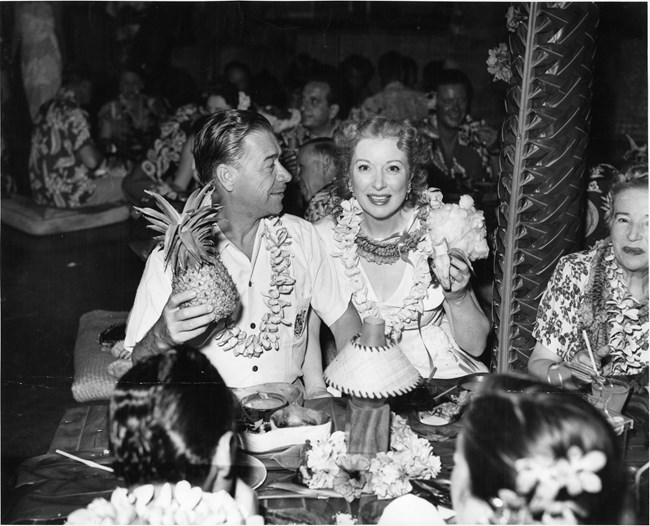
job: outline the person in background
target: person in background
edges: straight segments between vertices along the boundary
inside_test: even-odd
[[[223,76],[226,81],[235,86],[237,90],[245,93],[245,94],[250,96],[253,90],[253,77],[249,67],[241,61],[230,61],[225,66],[223,70]]]
[[[160,135],[153,143],[142,160],[136,164],[124,181],[124,192],[130,202],[137,206],[149,203],[151,199],[144,191],[148,190],[156,191],[174,201],[183,202],[191,187],[194,173],[192,156],[193,138],[192,124],[201,116],[210,114],[220,109],[229,109],[237,107],[239,98],[237,90],[232,84],[224,81],[217,81],[209,86],[203,97],[203,104],[190,103],[180,107],[172,117],[160,125]]]
[[[406,57],[395,51],[389,51],[378,58],[378,69],[382,90],[363,101],[360,114],[362,119],[380,115],[397,120],[407,119],[416,123],[426,118],[428,111],[427,106],[428,102],[424,93],[412,89],[409,85],[412,80],[412,62]]]
[[[64,69],[63,86],[54,98],[42,106],[37,116],[32,133],[29,163],[29,176],[33,201],[39,205],[63,208],[76,208],[117,202],[123,199],[121,184],[126,172],[121,165],[109,170],[102,165],[103,155],[93,139],[88,114],[83,108],[91,102],[93,82],[92,71],[84,64],[70,64]]]
[[[350,89],[350,103],[352,107],[349,118],[355,120],[359,120],[360,116],[360,108],[364,100],[373,94],[370,88],[370,83],[374,75],[374,67],[371,61],[367,57],[357,54],[353,54],[348,56],[340,63],[339,68],[340,73],[346,81]]]
[[[552,384],[574,388],[583,385],[586,379],[572,371],[564,362],[577,362],[593,368],[587,345],[592,349],[598,373],[604,376],[637,375],[647,372],[649,360],[648,279],[648,165],[638,165],[618,174],[608,192],[609,212],[606,217],[610,232],[610,237],[598,243],[592,249],[567,255],[561,258],[550,279],[539,306],[534,333],[536,344],[528,363],[528,372]]]
[[[298,171],[296,179],[300,186],[302,196],[307,204],[304,217],[308,221],[314,223],[331,213],[334,208],[336,199],[335,184],[337,157],[337,152],[334,140],[329,138],[317,138],[303,144],[298,153]]]
[[[297,153],[301,145],[312,139],[324,137],[331,138],[337,130],[342,119],[347,117],[349,110],[349,106],[343,80],[328,68],[322,67],[317,73],[313,73],[307,80],[302,90],[301,117],[300,124],[280,134],[280,145],[282,149],[282,163],[294,177],[297,172]],[[301,216],[304,211],[300,206],[300,190],[294,180],[288,186],[285,202],[286,212]]]
[[[612,428],[601,412],[584,399],[561,392],[548,392],[548,385],[521,381],[515,390],[507,388],[508,376],[491,374],[480,392],[475,394],[462,418],[462,429],[457,438],[451,482],[451,496],[457,524],[619,524],[625,493],[625,474],[620,447]]]
[[[312,307],[331,328],[338,348],[342,348],[360,329],[360,320],[312,225],[304,220],[287,214],[281,215],[284,191],[290,175],[279,161],[281,151],[269,121],[254,111],[224,110],[203,118],[203,125],[195,136],[194,155],[196,168],[202,183],[215,185],[221,209],[215,228],[215,247],[235,284],[240,298],[238,311],[225,320],[216,320],[209,305],[191,307],[182,305],[196,296],[195,290],[172,294],[172,269],[166,268],[162,250],[156,248],[149,257],[128,320],[124,348],[133,351],[133,361],[138,361],[182,343],[193,341],[211,360],[230,387],[244,387],[269,382],[304,383],[307,398],[326,395],[320,349],[307,346],[307,314]],[[261,346],[272,336],[278,348]]]
[[[216,369],[202,353],[188,347],[178,347],[135,364],[118,382],[111,397],[109,409],[109,437],[115,475],[124,481],[127,487],[116,489],[109,502],[99,498],[87,507],[70,513],[67,524],[204,524],[211,518],[213,524],[221,524],[225,514],[229,520],[228,524],[245,524],[257,514],[257,501],[253,490],[236,475],[235,398]],[[196,506],[185,506],[190,493],[194,494]],[[172,486],[166,501],[164,495],[166,486]]]
[[[341,202],[331,214],[316,224],[316,228],[337,270],[351,291],[353,302],[362,317],[373,316],[385,319],[387,330],[423,377],[451,378],[488,369],[476,359],[483,354],[490,328],[487,318],[479,306],[470,282],[470,269],[464,261],[452,254],[449,269],[451,278],[444,289],[438,279],[433,280],[428,253],[421,249],[422,242],[428,234],[426,224],[430,207],[424,165],[426,158],[426,146],[416,128],[407,121],[396,121],[379,115],[359,123],[348,121],[335,136],[338,153],[337,188]]]
[[[457,200],[460,195],[467,194],[472,195],[479,207],[486,211],[486,220],[491,224],[491,214],[487,214],[486,205],[491,209],[496,206],[496,194],[486,202],[485,190],[476,183],[490,182],[496,174],[495,168],[498,154],[497,132],[481,123],[473,120],[469,115],[473,93],[473,89],[469,79],[462,71],[455,69],[444,69],[438,72],[435,89],[437,97],[435,112],[430,115],[420,130],[431,139],[431,163],[429,177],[429,184],[438,188],[451,200]]]
[[[127,67],[120,72],[118,98],[110,101],[103,105],[98,114],[99,141],[105,153],[114,157],[124,163],[128,162],[132,163],[139,160],[151,140],[159,122],[163,117],[165,113],[164,105],[153,97],[143,94],[144,81],[139,71],[133,67]]]

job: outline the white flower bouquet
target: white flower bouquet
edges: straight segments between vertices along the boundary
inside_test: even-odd
[[[139,486],[130,492],[125,488],[115,488],[109,500],[101,498],[94,499],[87,507],[72,512],[68,517],[67,524],[167,524],[171,525],[216,524],[243,525],[247,522],[234,499],[224,490],[213,493],[205,492],[199,487],[192,487],[188,481],[181,481],[174,485],[167,483],[163,484],[157,495],[154,486],[150,484]]]
[[[444,288],[450,288],[449,272],[450,264],[450,255],[455,255],[462,259],[471,267],[471,261],[486,258],[489,252],[486,236],[486,228],[483,212],[476,209],[472,198],[467,195],[461,196],[458,204],[449,203],[443,204],[438,193],[430,191],[431,195],[429,200],[431,209],[427,218],[427,223],[434,267],[437,276]]]
[[[439,474],[441,467],[440,458],[434,455],[430,443],[426,440],[418,437],[409,427],[405,419],[393,413],[391,421],[390,451],[371,456],[348,454],[344,431],[333,432],[328,439],[309,443],[300,470],[301,479],[312,489],[333,489],[342,495],[346,500],[351,501],[365,493],[373,493],[381,499],[395,498],[410,492],[412,487],[409,481],[413,479],[433,479]]]

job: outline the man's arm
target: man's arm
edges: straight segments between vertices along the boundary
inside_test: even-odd
[[[166,304],[160,317],[142,339],[134,346],[132,358],[134,362],[142,360],[149,356],[163,352],[177,345],[190,342],[204,335],[209,326],[215,320],[213,310],[207,303],[199,306],[181,308],[182,304],[196,297],[196,292],[189,290],[176,294],[172,294]]]

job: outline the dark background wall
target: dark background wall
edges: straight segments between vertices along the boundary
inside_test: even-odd
[[[410,56],[417,62],[420,74],[425,63],[434,60],[447,60],[465,70],[474,84],[476,94],[471,114],[499,128],[503,114],[504,83],[492,81],[485,64],[488,49],[508,40],[504,17],[510,3],[494,2],[239,2],[221,1],[217,2],[59,2],[65,59],[86,62],[94,66],[100,78],[95,106],[114,94],[120,63],[129,57],[146,68],[150,92],[155,92],[170,75],[175,76],[182,67],[200,88],[220,73],[229,60],[242,60],[256,73],[266,70],[282,79],[294,56],[306,53],[334,66],[351,53],[364,54],[375,64],[382,53],[394,49]],[[615,162],[627,146],[626,133],[641,142],[647,142],[647,4],[643,2],[599,2],[600,13],[593,106],[591,162]],[[16,99],[20,96],[19,62],[11,50],[14,2],[0,2],[4,72],[9,71]],[[14,100],[9,117],[16,140],[18,172],[25,161],[20,152],[29,136],[29,121],[21,120],[24,110],[21,100]],[[370,86],[380,88],[376,74]]]

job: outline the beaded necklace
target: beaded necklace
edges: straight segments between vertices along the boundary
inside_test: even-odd
[[[376,303],[368,298],[368,289],[366,281],[361,274],[357,240],[363,219],[363,212],[355,197],[341,202],[341,214],[335,222],[333,237],[339,251],[333,256],[341,258],[345,269],[345,274],[353,288],[353,300],[362,318],[369,316],[379,317],[380,313]],[[400,308],[386,318],[386,328],[388,336],[399,342],[405,325],[417,320],[424,310],[423,300],[427,289],[431,282],[431,276],[427,258],[430,254],[426,240],[423,234],[415,249],[414,284]],[[426,218],[429,207],[423,206],[418,215],[422,212]]]
[[[291,243],[291,237],[278,216],[264,219],[264,229],[262,236],[265,240],[265,246],[270,255],[271,271],[270,287],[267,294],[261,293],[268,310],[263,316],[258,334],[249,334],[238,327],[231,325],[219,333],[215,339],[218,346],[225,352],[232,350],[234,356],[259,357],[264,351],[279,350],[279,325],[291,326],[291,322],[286,321],[284,315],[284,308],[290,306],[291,302],[284,300],[281,296],[288,296],[294,291],[295,279],[290,276],[291,262],[291,255],[287,248]]]

